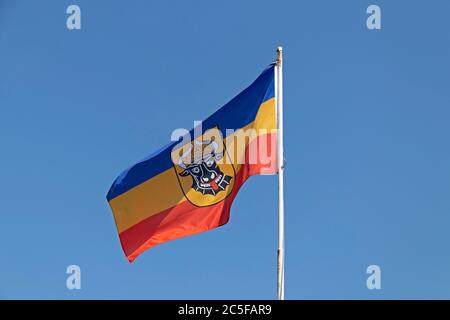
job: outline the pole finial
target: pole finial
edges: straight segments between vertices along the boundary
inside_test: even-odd
[[[278,46],[276,51],[277,53],[276,57],[276,61],[277,65],[281,65],[282,61],[282,50],[283,50],[281,46]]]

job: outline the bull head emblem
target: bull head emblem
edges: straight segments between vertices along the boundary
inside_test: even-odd
[[[194,151],[194,157],[192,157],[192,143],[189,147],[180,157],[178,163],[179,166],[184,169],[179,175],[183,177],[192,176],[192,188],[197,191],[202,193],[203,195],[208,194],[215,195],[224,190],[230,183],[232,177],[223,173],[216,162],[223,158],[222,152],[218,152],[219,146],[215,141],[195,141],[195,145],[194,148],[198,148],[200,156],[196,157]],[[187,159],[192,160],[187,162]]]

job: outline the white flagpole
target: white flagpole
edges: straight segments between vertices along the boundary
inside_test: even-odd
[[[282,47],[277,47],[277,55],[275,69],[275,91],[277,115],[277,158],[278,180],[278,209],[279,213],[278,224],[278,233],[279,231],[277,258],[277,294],[278,300],[284,300],[284,244],[285,240],[284,235],[284,181],[283,176],[284,166],[283,143],[283,88],[282,65]]]

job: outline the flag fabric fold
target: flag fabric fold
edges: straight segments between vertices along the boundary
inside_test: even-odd
[[[228,223],[232,203],[243,183],[252,175],[276,173],[276,107],[274,89],[274,64],[270,64],[251,85],[201,123],[178,140],[172,142],[146,158],[130,167],[118,176],[112,185],[107,195],[107,200],[112,210],[122,247],[130,263],[144,251],[156,245],[172,240],[206,231]]]

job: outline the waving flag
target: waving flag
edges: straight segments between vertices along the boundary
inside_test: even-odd
[[[193,129],[153,154],[124,171],[114,182],[106,196],[112,210],[122,246],[126,256],[130,262],[147,249],[164,242],[216,228],[228,222],[232,203],[242,185],[252,175],[277,173],[276,156],[276,106],[274,94],[274,64],[272,64],[248,87],[229,102]]]

